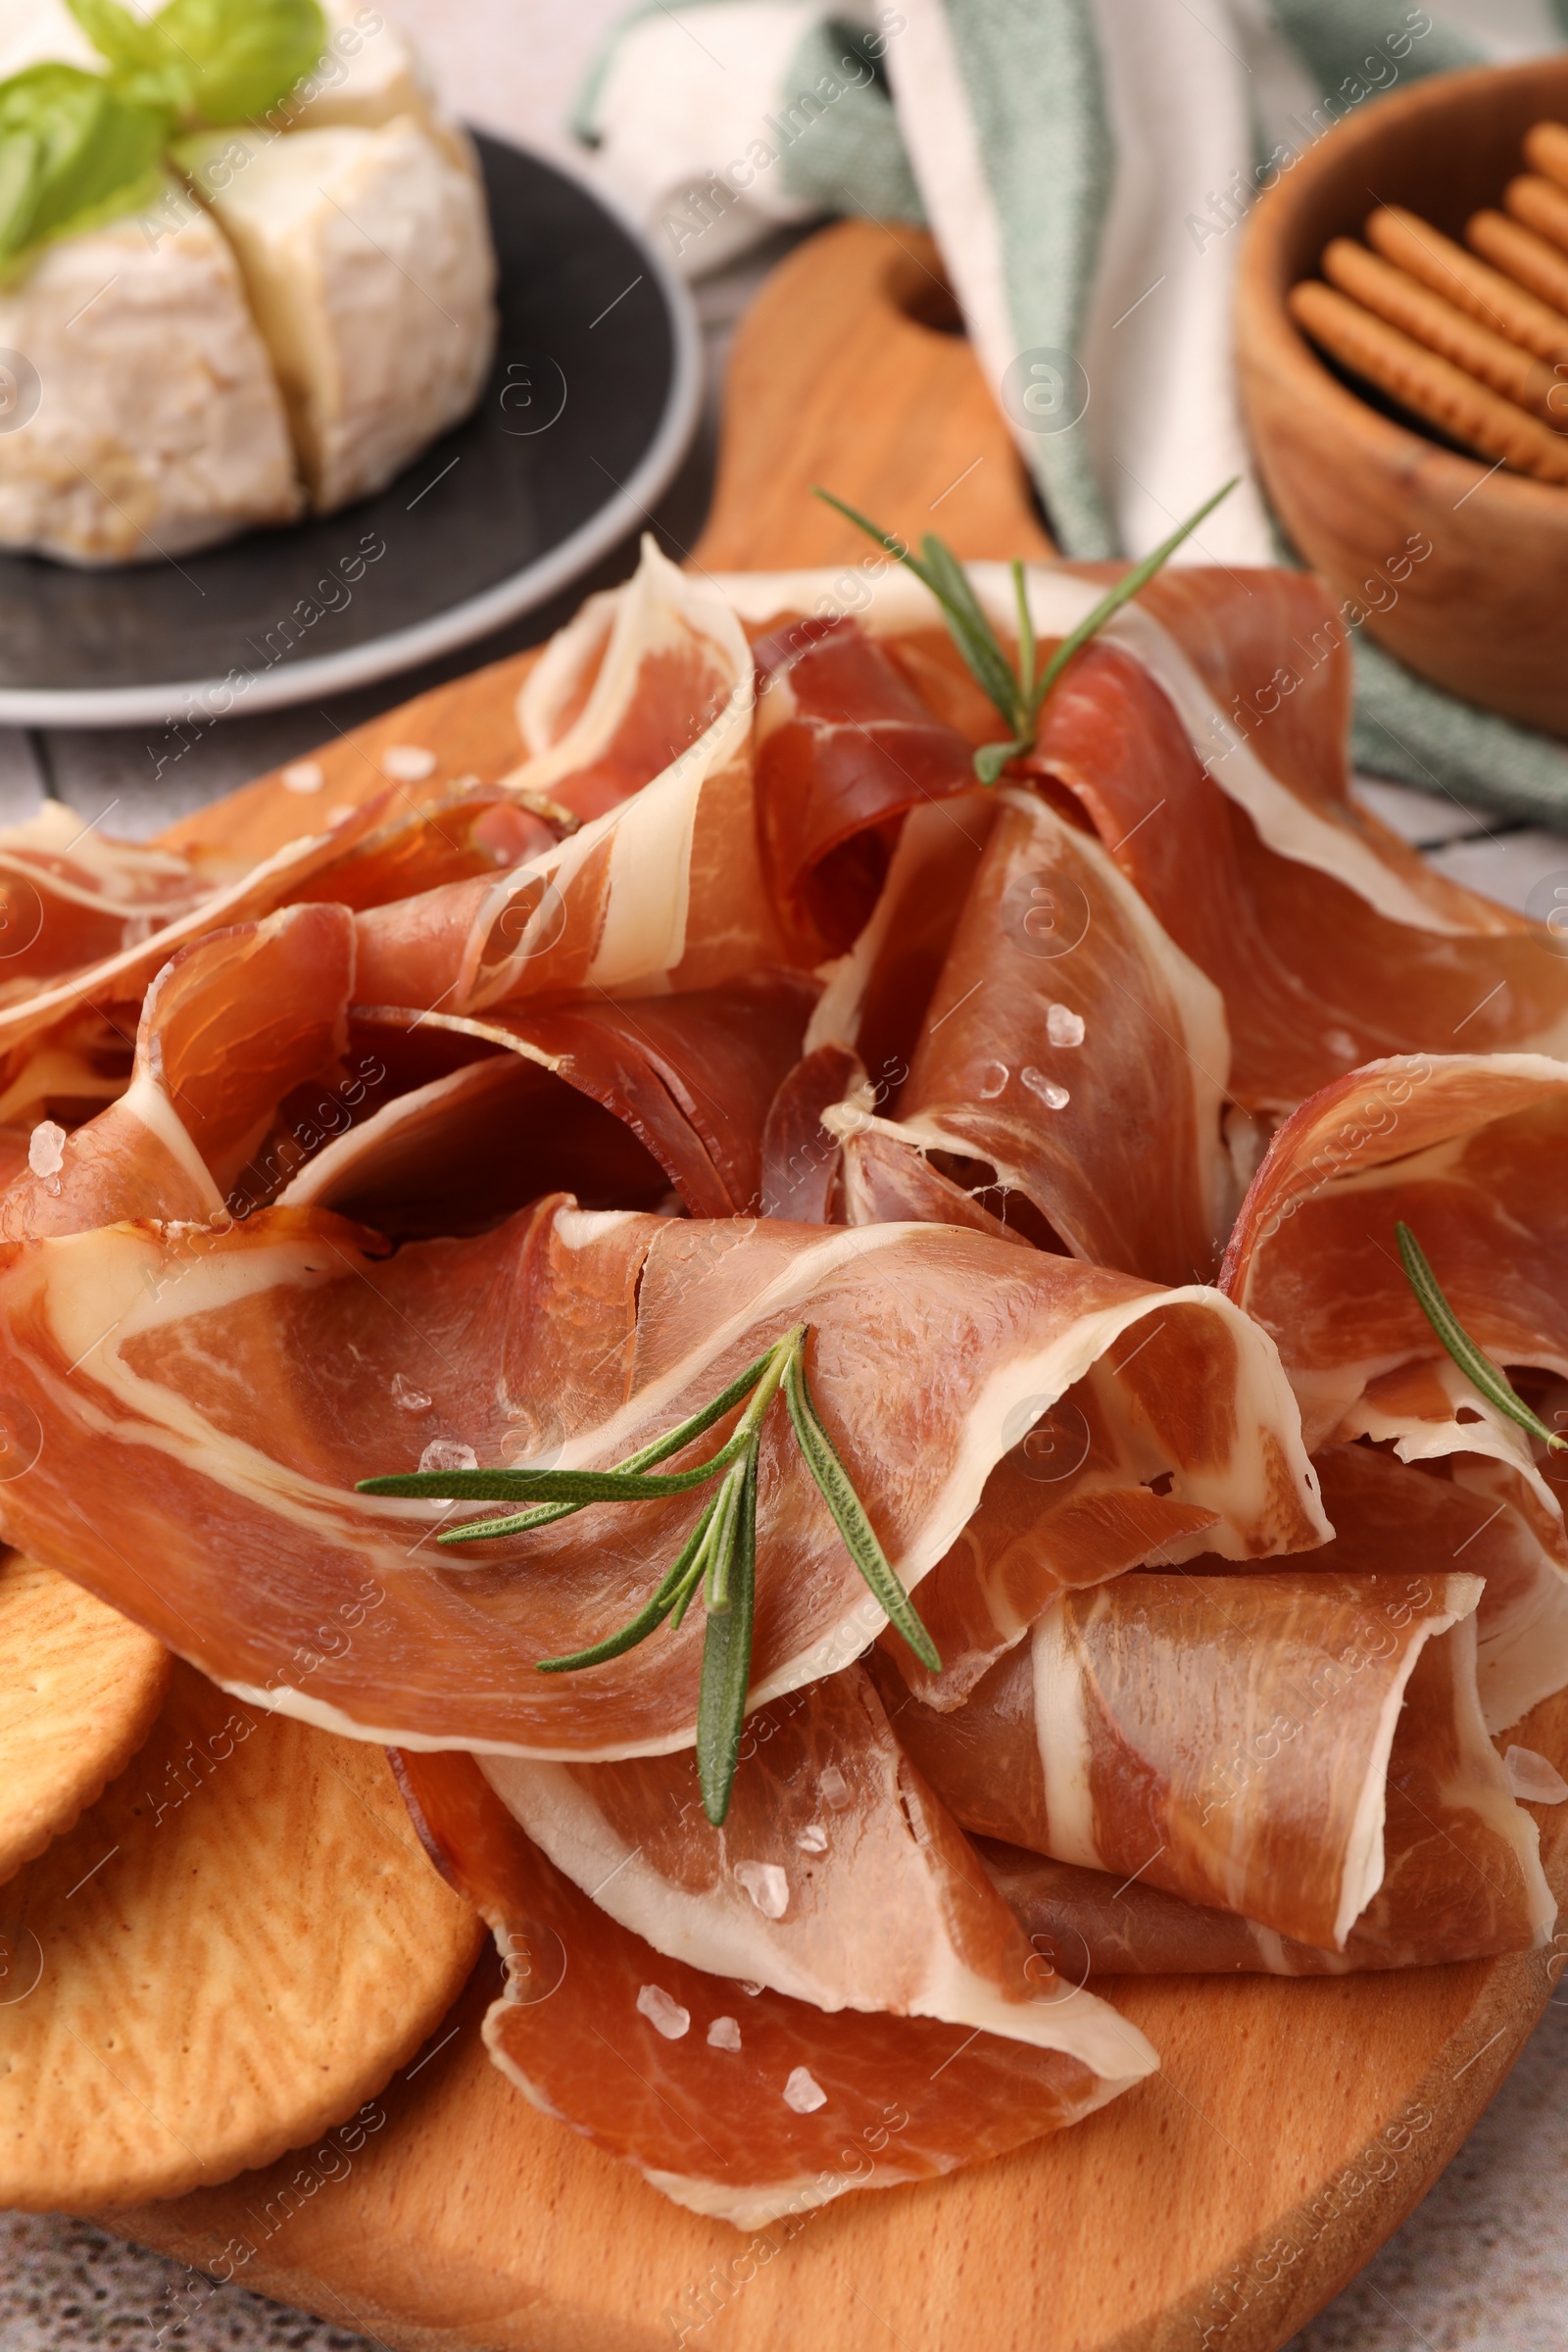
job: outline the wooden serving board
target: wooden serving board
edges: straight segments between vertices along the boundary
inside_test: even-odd
[[[1164,2071],[1069,2132],[929,2186],[859,2195],[748,2237],[671,2207],[625,2169],[530,2108],[488,2064],[477,2027],[498,1980],[486,1961],[452,2017],[381,2099],[386,2119],[343,2174],[341,2151],[322,2169],[309,2151],[179,2201],[98,2217],[123,2234],[413,2352],[633,2352],[685,2342],[721,2352],[909,2352],[978,2342],[1001,2352],[1272,2352],[1356,2271],[1423,2194],[1473,2125],[1529,2034],[1568,1955],[1565,1936],[1551,1953],[1342,1981],[1187,1978],[1108,1987],[1160,2052]],[[863,552],[850,528],[807,493],[818,479],[910,538],[935,527],[964,556],[1046,553],[1015,455],[960,335],[928,239],[858,223],[826,230],[783,264],[742,329],[732,361],[715,509],[694,561],[710,568],[832,563]],[[321,807],[384,788],[377,757],[392,742],[436,750],[441,777],[501,774],[519,755],[512,705],[527,655],[438,690],[323,750],[324,799],[307,802],[266,778],[224,806],[259,852],[300,831]],[[1568,1693],[1540,1709],[1513,1737],[1568,1768]],[[1538,1811],[1552,1886],[1568,1894],[1568,1809]],[[199,837],[200,815],[170,838]]]

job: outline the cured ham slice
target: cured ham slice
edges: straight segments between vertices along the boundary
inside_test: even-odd
[[[1427,1821],[1399,1789],[1405,1737],[1402,1716],[1391,1771],[1385,1840],[1390,1859],[1391,1890],[1376,1897],[1338,1952],[1305,1945],[1237,1914],[1193,1904],[1137,1879],[1129,1882],[989,1839],[974,1840],[984,1868],[1037,1952],[1072,1984],[1120,1976],[1248,1974],[1313,1977],[1444,1964],[1540,1948],[1551,1931],[1520,1896],[1512,1841],[1505,1841],[1503,1899],[1496,1900],[1481,1873],[1493,1856],[1480,1850],[1476,1869],[1457,1867],[1453,1853],[1441,1851]],[[1424,1841],[1426,1871],[1399,1864]],[[1413,1679],[1405,1710],[1419,1705],[1424,1677]]]
[[[552,849],[568,826],[564,813],[553,823],[501,787],[454,789],[427,803],[388,794],[376,804],[384,819],[365,837],[352,843],[292,895],[302,899],[330,901],[359,910],[389,904],[477,876],[492,876]]]
[[[1559,1497],[1524,1432],[1484,1399],[1444,1351],[1403,1275],[1394,1234],[1401,1218],[1415,1231],[1461,1324],[1496,1363],[1568,1375],[1568,1272],[1559,1172],[1568,1132],[1568,1065],[1542,1055],[1458,1055],[1390,1058],[1323,1091],[1281,1129],[1237,1219],[1222,1279],[1229,1292],[1280,1341],[1311,1446],[1369,1434],[1407,1459],[1447,1462],[1455,1479],[1502,1513],[1511,1552],[1491,1570],[1480,1616],[1488,1720],[1499,1730],[1568,1680],[1568,1555]]]
[[[545,1193],[569,1191],[588,1207],[657,1207],[672,1188],[691,1214],[723,1217],[756,1211],[760,1198],[762,1132],[775,1092],[796,1061],[815,990],[804,976],[787,973],[758,975],[728,990],[623,1004],[602,998],[576,1007],[476,1021],[432,1014],[413,1024],[483,1053],[506,1048],[506,1067],[491,1059],[448,1074],[388,1103],[375,1117],[337,1141],[278,1197],[285,1206],[322,1202],[399,1236],[477,1231]],[[382,1028],[412,1019],[387,1011]]]
[[[873,1686],[862,1668],[850,1667],[758,1712],[750,1724],[724,1828],[703,1819],[691,1754],[580,1767],[493,1757],[480,1766],[514,1817],[562,1872],[657,1951],[719,1976],[760,1984],[828,2012],[855,2010],[928,2017],[1077,2057],[1108,2085],[1126,2083],[1152,2068],[1153,2052],[1098,2003],[1088,2006],[1046,1968],[1029,1969],[1030,1951],[976,1863],[968,1841],[899,1748]]]
[[[846,1137],[849,1160],[868,1134],[937,1158],[940,1173],[978,1176],[984,1204],[1043,1245],[1167,1283],[1210,1277],[1232,1207],[1232,1177],[1220,1131],[1230,1051],[1219,993],[1169,940],[1098,844],[1028,794],[1006,792],[959,921],[900,1102],[900,1118]],[[1151,1139],[1158,1138],[1160,1182],[1149,1181]]]
[[[197,906],[212,890],[214,881],[177,855],[149,846],[114,840],[60,803],[47,801],[27,822],[0,830],[0,1003],[25,998],[46,978],[89,964],[137,945]]]
[[[277,1101],[295,1085],[334,1065],[345,1045],[353,951],[352,919],[341,906],[288,908],[259,923],[237,926],[186,947],[166,964],[148,994],[139,1024],[133,1079],[125,1096],[74,1134],[40,1128],[28,1164],[0,1197],[0,1237],[88,1234],[97,1227],[135,1217],[225,1223],[224,1190],[270,1122]]]
[[[588,598],[573,620],[552,638],[518,694],[517,721],[529,758],[505,780],[513,789],[553,802],[584,822],[599,818],[646,787],[719,725],[751,710],[752,661],[745,636],[728,606],[703,578],[680,571],[645,534],[638,570],[624,586]]]
[[[1396,1941],[1446,1903],[1464,1913],[1477,1949],[1514,1948],[1548,1934],[1556,1909],[1540,1868],[1536,1828],[1514,1802],[1476,1697],[1474,1614],[1481,1580],[1457,1573],[1365,1575],[1305,1565],[1259,1575],[1129,1576],[1088,1594],[1065,1594],[1035,1624],[1030,1646],[997,1667],[964,1707],[947,1716],[907,1704],[894,1717],[899,1736],[965,1827],[1092,1870],[1107,1871],[1258,1923],[1299,1943],[1338,1952],[1377,1897],[1369,1934]],[[1396,1787],[1391,1757],[1400,1721],[1407,1727]],[[1386,1834],[1392,1809],[1404,1840],[1391,1852]]]
[[[9,1102],[32,1057],[44,1048],[79,1052],[83,1039],[97,1040],[106,1032],[129,1044],[141,1003],[154,976],[177,950],[205,933],[250,922],[305,895],[307,887],[376,830],[384,810],[374,803],[347,813],[322,833],[298,839],[223,887],[210,892],[155,931],[64,977],[47,977],[43,986],[0,1010],[0,1060]],[[19,1090],[35,1101],[36,1088]]]
[[[850,617],[808,618],[761,640],[754,649],[760,698],[756,734],[758,814],[774,896],[788,933],[808,962],[850,949],[872,912],[886,876],[900,821],[911,808],[968,798],[976,785],[970,748],[962,734],[939,721],[891,660]]]
[[[825,967],[826,986],[806,1036],[808,1053],[832,1047],[853,1051],[871,1089],[866,1107],[892,1113],[909,1070],[935,988],[997,814],[997,794],[977,786],[961,799],[917,806],[905,818],[876,907],[850,953]]]
[[[1401,1467],[1400,1451],[1352,1443],[1325,1447],[1316,1458],[1325,1504],[1339,1532],[1333,1558],[1359,1569],[1420,1574],[1448,1560],[1486,1581],[1476,1616],[1479,1694],[1489,1733],[1504,1730],[1568,1680],[1568,1586],[1560,1506],[1511,1462],[1458,1449],[1413,1474]],[[1419,1443],[1403,1457],[1420,1459]],[[1460,1440],[1472,1433],[1460,1422]]]
[[[454,883],[361,914],[359,929],[359,985],[365,1002],[467,1015],[542,1000],[612,994],[630,997],[705,990],[791,962],[762,879],[752,797],[750,668],[745,682],[712,724],[655,779],[558,845],[497,880]]]
[[[1281,1129],[1242,1206],[1227,1252],[1223,1286],[1284,1343],[1312,1442],[1330,1434],[1373,1380],[1407,1365],[1448,1361],[1405,1278],[1394,1245],[1396,1220],[1412,1225],[1461,1324],[1495,1361],[1568,1373],[1568,1265],[1558,1170],[1568,1128],[1568,1064],[1543,1055],[1469,1054],[1385,1058],[1319,1092]]]
[[[819,1411],[905,1588],[915,1588],[969,1524],[995,1464],[1108,1351],[1108,1389],[1128,1433],[1148,1424],[1170,1477],[1223,1519],[1208,1541],[1249,1555],[1326,1533],[1272,1344],[1215,1292],[1162,1292],[1123,1276],[930,1225],[837,1231],[781,1223],[587,1214],[552,1200],[476,1239],[386,1246],[319,1209],[271,1209],[222,1234],[129,1225],[12,1247],[0,1261],[0,1391],[38,1418],[49,1471],[11,1482],[0,1504],[11,1539],[126,1609],[218,1681],[325,1726],[362,1736],[583,1759],[667,1752],[693,1744],[703,1629],[697,1613],[635,1649],[583,1673],[538,1675],[537,1662],[594,1644],[643,1606],[705,1498],[622,1504],[453,1554],[430,1543],[447,1514],[430,1504],[357,1495],[359,1478],[467,1459],[605,1467],[690,1416],[796,1323],[808,1323],[808,1373]],[[752,1705],[758,1705],[849,1663],[883,1627],[780,1411],[764,1425]],[[374,1632],[328,1649],[318,1629],[374,1594]]]
[[[1137,658],[1150,649],[1112,631],[1081,654],[1046,707],[1037,750],[1024,766],[1072,792],[1135,888],[1181,950],[1221,989],[1232,1031],[1235,1099],[1256,1109],[1288,1109],[1350,1066],[1392,1052],[1446,1048],[1461,1025],[1477,1049],[1533,1044],[1551,1050],[1568,1038],[1568,964],[1543,951],[1537,927],[1448,884],[1420,897],[1393,863],[1382,899],[1356,884],[1354,843],[1366,859],[1375,854],[1349,820],[1332,825],[1279,785],[1293,821],[1263,829],[1269,809],[1228,796],[1227,773],[1244,755],[1262,772],[1245,744],[1202,757],[1163,676]],[[1343,859],[1337,869],[1316,835],[1330,835]]]
[[[484,2035],[496,2064],[533,2104],[638,2170],[652,2185],[686,2208],[747,2229],[813,2208],[857,2187],[895,2187],[1003,2153],[1090,2114],[1154,2063],[1143,2037],[1099,2001],[1084,2012],[1087,2039],[1098,2018],[1113,2073],[1107,2080],[1067,2052],[913,2017],[822,2010],[751,1982],[743,1986],[655,1950],[582,1892],[521,1832],[470,1757],[406,1753],[395,1759],[414,1817],[437,1862],[488,1920],[509,1968],[508,1990],[487,2015]],[[1035,1971],[1051,2008],[1052,1972],[1036,1962]]]
[[[520,720],[537,756],[506,780],[521,795],[588,818],[576,833],[497,882],[454,884],[363,915],[359,979],[364,1002],[468,1015],[546,997],[705,990],[790,961],[762,878],[754,805],[751,745],[755,695],[752,657],[737,619],[722,599],[678,572],[647,542],[635,581],[591,605],[549,648],[525,688]]]
[[[1143,1563],[1169,1566],[1211,1550],[1239,1560],[1319,1544],[1331,1531],[1317,1506],[1289,1494],[1268,1437],[1254,1448],[1239,1444],[1218,1403],[1229,1384],[1212,1332],[1174,1305],[1154,1323],[1129,1332],[1073,1387],[1033,1420],[1026,1405],[1008,1430],[1018,1440],[992,1471],[977,1510],[931,1577],[920,1607],[944,1664],[932,1675],[892,1628],[880,1639],[912,1691],[927,1704],[945,1710],[959,1705],[997,1658],[1015,1646],[1058,1593],[1093,1587]],[[1183,1396],[1184,1369],[1204,1360],[1208,1374]],[[1129,1391],[1139,1409],[1126,1411]]]

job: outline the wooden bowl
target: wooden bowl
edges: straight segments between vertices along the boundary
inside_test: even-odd
[[[1335,375],[1287,315],[1290,286],[1318,272],[1322,248],[1337,234],[1356,236],[1377,204],[1403,205],[1459,242],[1474,211],[1498,204],[1507,181],[1523,169],[1522,136],[1537,121],[1568,121],[1568,56],[1437,76],[1359,109],[1306,150],[1258,203],[1245,234],[1238,288],[1238,352],[1244,412],[1263,485],[1292,541],[1343,600],[1354,599],[1368,633],[1416,672],[1476,705],[1564,737],[1568,732],[1568,492],[1451,451],[1368,405]],[[1432,552],[1398,577],[1405,551],[1426,541]]]

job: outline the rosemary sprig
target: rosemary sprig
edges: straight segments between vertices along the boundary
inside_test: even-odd
[[[936,599],[962,658],[1009,730],[1007,741],[985,745],[974,753],[974,771],[981,782],[994,786],[1005,765],[1035,749],[1041,708],[1072,658],[1153,577],[1180,545],[1238,483],[1235,476],[1211,496],[1163,542],[1111,588],[1059,646],[1037,676],[1037,647],[1028,606],[1024,564],[1015,561],[1011,566],[1019,618],[1019,662],[1015,670],[976,596],[962,564],[936,534],[925,534],[919,559],[903,542],[826,489],[817,486],[814,493],[914,572]]]
[[[802,1323],[759,1357],[707,1406],[608,1472],[542,1469],[439,1470],[359,1481],[359,1492],[382,1495],[529,1502],[521,1511],[442,1531],[436,1542],[450,1545],[524,1533],[603,1501],[643,1501],[680,1495],[716,1479],[720,1482],[653,1595],[627,1624],[587,1650],[538,1662],[540,1672],[578,1671],[621,1654],[644,1641],[667,1618],[676,1630],[700,1588],[704,1590],[707,1615],[697,1729],[699,1777],[706,1813],[716,1827],[726,1818],[750,1685],[755,1599],[759,1460],[762,1422],[782,1387],[797,1443],[856,1565],[890,1621],[933,1673],[941,1670],[940,1654],[890,1564],[811,1398],[804,1367],[808,1326]],[[746,1397],[750,1400],[732,1435],[705,1463],[687,1471],[657,1475],[652,1469],[699,1438]]]
[[[1402,1266],[1418,1302],[1441,1343],[1479,1393],[1508,1417],[1552,1449],[1568,1449],[1568,1438],[1549,1429],[1519,1396],[1504,1374],[1468,1335],[1458,1321],[1411,1229],[1400,1219],[1395,1226]]]

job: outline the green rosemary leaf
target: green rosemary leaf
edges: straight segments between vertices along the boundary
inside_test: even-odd
[[[932,1672],[941,1671],[941,1658],[926,1629],[892,1569],[832,1441],[816,1413],[806,1379],[803,1341],[792,1352],[785,1380],[788,1406],[802,1451],[856,1564],[878,1602],[913,1651]]]
[[[722,1540],[725,1513],[730,1498],[727,1480],[708,1508],[700,1525],[701,1541],[694,1546],[689,1546],[690,1557],[674,1597],[670,1622],[671,1631],[678,1631],[691,1602],[702,1586],[711,1561],[716,1544]]]
[[[723,1489],[707,1503],[686,1543],[650,1601],[621,1630],[583,1651],[537,1662],[537,1671],[548,1673],[574,1671],[609,1660],[639,1644],[674,1610],[676,1627],[691,1596],[702,1580],[713,1526],[725,1498]]]
[[[722,1826],[727,1814],[749,1695],[754,1616],[758,1491],[756,1447],[747,1456],[741,1488],[730,1525],[727,1556],[720,1566],[729,1600],[722,1608],[710,1600],[705,1639],[696,1740],[699,1778],[705,1812],[714,1827]]]
[[[661,1438],[614,1466],[613,1476],[636,1472],[669,1456],[706,1432],[751,1391],[771,1363],[777,1348],[769,1348],[706,1406]],[[449,1547],[482,1540],[495,1540],[528,1532],[590,1507],[586,1499],[544,1504],[503,1519],[464,1523],[437,1536],[437,1544]],[[453,1473],[410,1474],[430,1479],[433,1488],[452,1479]],[[384,1492],[392,1491],[372,1481],[362,1482],[360,1491]]]
[[[1015,671],[961,564],[940,538],[927,533],[919,560],[901,541],[820,486],[814,492],[918,576],[938,601],[951,633],[972,674],[1012,733],[1009,742],[983,746],[974,756],[974,771],[981,782],[994,786],[1008,762],[1034,750],[1040,708],[1072,659],[1153,577],[1180,545],[1238,483],[1235,476],[1108,591],[1062,643],[1037,677],[1038,645],[1028,605],[1025,567],[1016,561],[1011,567],[1018,613],[1019,662]]]
[[[1018,678],[963,566],[940,538],[928,533],[921,544],[928,579],[941,603],[950,630],[980,685],[1013,732],[1018,732],[1028,714]]]
[[[977,780],[988,786],[995,785],[1004,769],[1013,759],[1023,757],[1034,748],[1032,737],[1017,737],[1007,742],[984,745],[974,753],[972,763]]]
[[[1014,560],[1011,566],[1018,621],[1019,653],[1018,681],[1025,708],[1032,713],[1037,707],[1034,694],[1038,648],[1028,599],[1025,566],[1021,561]]]
[[[813,484],[813,494],[832,507],[881,546],[885,552],[910,568],[935,594],[936,590],[924,564],[914,557],[903,541],[894,535],[886,532],[858,510],[822,487]]]
[[[1033,689],[1031,716],[1035,714],[1069,662],[1163,566],[1178,547],[1237,485],[1241,477],[1232,477],[1153,551],[1122,578],[1060,644]]]
[[[745,1445],[745,1432],[766,1408],[782,1372],[782,1342],[769,1348],[698,1412],[608,1472],[513,1469],[439,1470],[374,1478],[358,1482],[357,1491],[373,1494],[430,1499],[480,1500],[554,1496],[541,1507],[502,1520],[470,1523],[443,1532],[436,1542],[448,1545],[523,1532],[569,1515],[596,1501],[655,1499],[687,1491],[705,1482],[729,1465]],[[774,1377],[747,1419],[717,1455],[691,1471],[656,1480],[639,1476],[645,1467],[671,1455],[702,1435],[762,1381],[772,1366]]]
[[[703,1434],[752,1392],[768,1369],[777,1351],[777,1344],[765,1350],[740,1374],[707,1406],[616,1466],[619,1471],[638,1471],[669,1456]]]
[[[710,1612],[727,1609],[731,1603],[731,1580],[737,1529],[737,1518],[746,1482],[754,1456],[749,1452],[745,1461],[733,1466],[726,1478],[717,1526],[707,1563],[706,1605]]]
[[[825,489],[817,487],[815,494],[849,519],[921,580],[939,604],[950,630],[966,664],[1009,728],[1019,724],[1018,682],[961,566],[941,541],[929,534],[923,543],[925,560],[915,557],[905,544]]]
[[[576,1501],[542,1505],[508,1517],[480,1522],[465,1522],[457,1527],[444,1530],[435,1537],[437,1544],[446,1546],[523,1534],[575,1514],[587,1506]]]
[[[653,1476],[615,1467],[608,1471],[537,1469],[444,1469],[361,1481],[359,1491],[374,1494],[463,1500],[530,1499],[580,1506],[601,1501],[633,1501],[671,1497],[704,1484],[726,1468],[738,1449],[734,1438],[710,1460],[688,1471]]]
[[[1441,1288],[1431,1266],[1410,1228],[1400,1219],[1395,1226],[1402,1266],[1418,1302],[1441,1343],[1480,1394],[1512,1420],[1555,1450],[1568,1447],[1568,1438],[1549,1429],[1517,1394],[1502,1371],[1464,1331]]]

